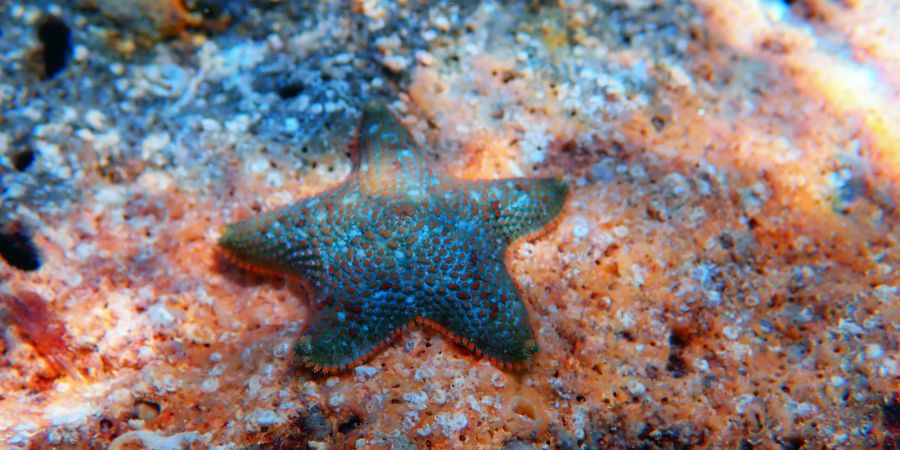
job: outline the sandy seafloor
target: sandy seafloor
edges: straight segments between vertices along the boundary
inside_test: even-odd
[[[0,448],[486,448],[490,449],[701,448],[747,449],[898,448],[900,437],[898,346],[900,154],[900,2],[865,0],[524,1],[470,2],[162,0],[0,2],[0,397]],[[361,105],[372,98],[389,102],[436,165],[467,179],[561,175],[572,191],[556,229],[537,239],[514,244],[506,263],[525,295],[542,350],[524,371],[503,371],[429,330],[414,329],[356,369],[334,376],[318,376],[294,366],[289,349],[310,318],[311,294],[292,282],[247,273],[224,262],[215,246],[221,225],[333,188],[350,172],[349,145]],[[47,73],[60,56],[65,64],[53,77]]]

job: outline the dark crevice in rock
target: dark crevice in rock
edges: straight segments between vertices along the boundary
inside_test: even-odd
[[[72,35],[71,30],[67,24],[60,18],[55,16],[47,16],[40,24],[38,28],[38,37],[42,44],[41,54],[43,62],[45,79],[52,78],[65,69],[71,55],[72,49]]]
[[[692,336],[684,330],[676,329],[671,332],[669,339],[670,351],[665,368],[674,378],[679,378],[685,375],[688,370],[687,365],[682,354],[687,345],[688,345]]]
[[[338,428],[338,432],[342,434],[348,434],[362,424],[363,420],[359,416],[354,414],[350,416],[347,420],[340,424]]]
[[[38,269],[41,264],[39,253],[30,236],[24,231],[20,227],[16,226],[11,230],[6,230],[0,231],[0,256],[10,265],[24,271],[33,271]]]
[[[28,169],[35,160],[35,155],[34,151],[29,148],[13,154],[11,158],[13,166],[17,171],[22,172]]]

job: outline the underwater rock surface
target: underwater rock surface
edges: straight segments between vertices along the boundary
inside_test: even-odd
[[[165,0],[0,3],[0,433],[0,448],[690,448],[853,448],[900,445],[898,347],[900,148],[900,12],[891,2],[663,1],[650,0],[465,2]],[[506,269],[521,288],[540,349],[523,370],[505,371],[430,329],[412,328],[360,365],[331,376],[319,376],[298,366],[291,350],[311,319],[315,302],[304,283],[249,273],[225,261],[216,245],[222,226],[311,197],[339,185],[350,172],[353,135],[364,103],[385,100],[422,147],[426,160],[463,180],[561,176],[570,192],[556,228],[539,237],[515,242],[506,255]]]

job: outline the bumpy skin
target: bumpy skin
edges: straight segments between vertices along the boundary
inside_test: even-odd
[[[295,349],[309,367],[330,373],[360,363],[415,321],[436,328],[463,345],[503,367],[518,367],[539,350],[519,288],[505,270],[505,248],[515,239],[541,231],[561,212],[568,190],[563,182],[554,178],[487,181],[465,181],[452,178],[429,165],[407,131],[383,105],[370,105],[365,109],[358,134],[353,174],[340,187],[274,212],[227,226],[219,243],[231,257],[247,267],[298,276],[309,281],[317,294],[316,316]]]

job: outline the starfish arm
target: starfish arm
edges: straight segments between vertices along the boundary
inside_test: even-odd
[[[409,133],[396,117],[383,103],[372,103],[365,106],[357,139],[354,161],[354,170],[359,173],[360,187],[363,191],[376,195],[393,195],[412,192],[421,189],[424,177],[428,171],[421,156],[421,150]]]
[[[411,322],[414,317],[411,310],[392,306],[404,304],[399,293],[393,292],[391,286],[383,286],[373,277],[369,277],[371,282],[380,284],[367,290],[369,296],[358,296],[360,292],[339,282],[343,290],[339,292],[331,290],[334,295],[325,298],[318,302],[317,313],[304,335],[299,339],[295,348],[295,353],[307,366],[321,372],[335,372],[357,365],[387,344]]]
[[[506,272],[500,257],[488,259],[483,257],[466,281],[457,284],[448,283],[447,295],[431,300],[431,306],[423,309],[422,321],[450,336],[458,343],[506,368],[521,367],[539,349],[527,311],[518,287]]]
[[[220,247],[231,260],[248,269],[271,273],[282,273],[292,276],[297,276],[313,281],[320,277],[321,264],[319,247],[323,225],[320,217],[316,217],[314,209],[320,201],[317,197],[303,200],[281,209],[225,226],[218,242]]]
[[[568,193],[568,186],[559,178],[524,178],[516,179],[472,182],[470,197],[473,203],[473,208],[488,229],[499,235],[508,243],[524,236],[533,234],[544,229],[557,218],[563,207]]]

